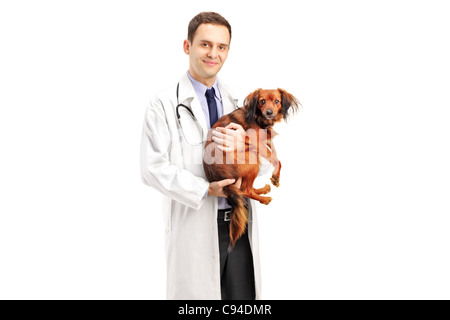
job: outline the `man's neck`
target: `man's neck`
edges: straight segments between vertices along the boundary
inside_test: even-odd
[[[216,78],[216,76],[215,76],[211,78],[205,78],[201,77],[197,74],[191,69],[189,69],[189,73],[193,79],[197,80],[198,81],[203,84],[209,88],[210,88],[214,85]]]

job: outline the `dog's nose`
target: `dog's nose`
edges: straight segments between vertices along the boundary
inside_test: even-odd
[[[270,109],[265,112],[267,116],[271,116],[273,113],[274,112]]]

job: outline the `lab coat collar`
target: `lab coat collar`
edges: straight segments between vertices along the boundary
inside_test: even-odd
[[[218,86],[221,93],[222,99],[223,109],[223,114],[225,115],[233,111],[237,108],[238,108],[238,99],[233,98],[233,94],[232,93],[228,88],[221,80],[222,79],[218,78]]]
[[[206,140],[206,136],[208,131],[207,126],[206,120],[195,90],[186,72],[182,77],[179,82],[179,103],[184,104],[191,107],[192,111],[200,124],[203,130],[203,140]],[[222,97],[223,113],[224,115],[229,113],[236,109],[238,105],[238,99],[234,99],[231,94],[230,91],[222,81],[217,77],[218,86],[220,91],[221,99]]]
[[[206,141],[208,129],[207,128],[206,120],[203,113],[201,106],[194,88],[186,72],[179,82],[178,103],[183,104],[191,108],[192,111],[199,124],[201,125],[203,134],[202,141]]]

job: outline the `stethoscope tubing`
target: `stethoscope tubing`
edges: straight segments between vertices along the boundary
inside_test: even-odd
[[[179,103],[179,83],[177,84],[176,93],[177,101],[176,112],[177,120],[182,132],[186,142],[190,145],[193,146],[200,145],[204,143],[203,139],[204,133],[196,117],[190,107],[189,107],[184,104]],[[182,107],[186,109],[196,124],[198,128],[202,138],[202,141],[199,143],[192,144],[188,142],[184,133],[183,127],[181,123],[180,118],[179,107]]]

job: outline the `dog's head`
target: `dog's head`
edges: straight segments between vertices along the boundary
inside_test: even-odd
[[[262,128],[270,127],[275,123],[284,119],[286,120],[292,109],[297,110],[300,104],[295,97],[283,89],[271,90],[266,90],[258,89],[247,96],[244,102],[244,107],[246,111],[246,123],[249,124],[255,122]]]

